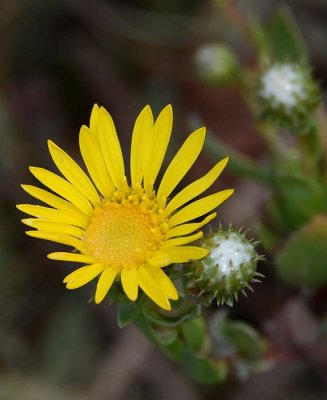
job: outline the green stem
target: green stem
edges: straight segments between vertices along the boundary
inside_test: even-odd
[[[275,180],[274,174],[266,168],[264,168],[254,161],[235,150],[221,141],[212,134],[211,133],[207,133],[205,145],[205,151],[212,157],[216,159],[222,158],[228,156],[230,157],[230,161],[229,165],[231,170],[237,174],[241,174],[246,176],[272,185]]]
[[[319,177],[320,173],[320,165],[324,158],[324,153],[322,143],[319,134],[317,126],[314,121],[310,130],[304,135],[299,136],[298,142],[302,155],[303,168],[308,172],[308,174],[314,177]]]
[[[210,348],[209,329],[206,328],[206,321],[204,317],[201,313],[201,308],[193,303],[188,298],[184,298],[178,305],[174,304],[172,309],[169,314],[162,313],[154,308],[147,309],[148,305],[144,302],[142,311],[135,313],[132,319],[136,326],[140,329],[150,342],[161,349],[168,357],[184,367],[184,355],[189,353],[211,359],[209,354]]]
[[[135,324],[138,328],[147,338],[153,345],[161,349],[167,356],[173,360],[178,363],[180,359],[179,355],[174,348],[175,347],[167,346],[163,345],[156,334],[154,332],[153,322],[149,321],[144,315],[138,315],[134,320]],[[160,329],[159,325],[157,328]]]
[[[288,159],[289,157],[289,150],[284,144],[274,126],[270,124],[266,123],[257,124],[257,130],[258,132],[265,142],[268,149],[269,149],[271,158],[275,165],[281,160]]]

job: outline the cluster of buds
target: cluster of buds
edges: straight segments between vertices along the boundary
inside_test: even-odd
[[[310,69],[307,66],[294,63],[276,63],[266,70],[261,77],[257,94],[259,111],[261,118],[274,122],[285,128],[297,131],[301,131],[310,118],[312,112],[316,109],[320,102],[321,94],[318,85],[311,75]]]
[[[246,295],[246,288],[252,291],[251,282],[260,282],[257,277],[263,277],[263,275],[257,272],[257,262],[264,257],[258,255],[255,250],[256,243],[246,238],[245,234],[238,230],[234,230],[230,227],[225,231],[220,228],[216,233],[212,233],[201,241],[202,246],[210,250],[210,254],[206,258],[191,262],[188,268],[188,272],[185,275],[185,285],[187,294],[193,297],[195,301],[205,306],[210,305],[215,298],[218,305],[227,304],[233,306],[233,301],[238,299],[238,293],[240,292]]]
[[[237,77],[239,70],[239,64],[235,53],[228,47],[219,43],[213,43],[209,44],[206,44],[200,47],[196,52],[194,56],[194,63],[197,74],[202,81],[208,84],[217,85],[224,85],[232,83]]]

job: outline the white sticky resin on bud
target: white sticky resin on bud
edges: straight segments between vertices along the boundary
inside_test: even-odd
[[[251,243],[241,241],[239,234],[232,232],[228,234],[228,238],[221,240],[217,243],[217,247],[211,250],[209,257],[219,266],[220,270],[223,275],[229,275],[233,272],[237,272],[240,268],[242,264],[250,262],[254,254],[253,247]]]
[[[277,106],[281,105],[290,110],[296,106],[300,100],[306,99],[306,92],[304,86],[304,77],[300,70],[295,69],[293,65],[289,64],[282,65],[275,65],[265,72],[261,79],[262,87],[259,94],[264,98],[272,101],[273,105]]]

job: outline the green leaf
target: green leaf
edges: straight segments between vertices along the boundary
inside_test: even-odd
[[[242,322],[236,322],[230,321],[226,319],[223,323],[221,327],[222,332],[225,337],[234,345],[237,355],[241,358],[247,361],[253,362],[258,360],[262,355],[264,349],[264,345],[261,338],[258,334],[253,328],[246,324]]]
[[[272,230],[270,226],[268,226],[260,222],[257,222],[256,226],[255,224],[255,229],[257,233],[257,236],[261,238],[260,239],[261,246],[271,252],[278,243],[279,242],[279,238],[275,231]],[[275,219],[274,222],[276,222]]]
[[[240,363],[248,365],[247,368],[258,362],[262,356],[265,348],[265,343],[256,331],[249,325],[239,321],[233,321],[228,318],[227,313],[223,311],[221,312],[217,312],[212,322],[213,330],[212,330],[216,352],[222,356],[224,356],[234,360],[235,365]]]
[[[269,40],[265,30],[262,24],[258,21],[256,17],[249,17],[249,22],[248,26],[251,34],[251,38],[253,43],[255,47],[256,52],[259,66],[264,66],[267,64],[267,60],[269,60],[270,48]],[[246,78],[245,74],[243,78]],[[243,72],[244,74],[244,69]]]
[[[280,214],[280,218],[284,225],[284,229],[287,231],[293,230],[299,228],[310,220],[316,215],[327,211],[327,201],[326,188],[319,182],[301,175],[297,177],[284,177],[277,182],[277,195],[276,204]]]
[[[176,362],[181,364],[183,350],[184,348],[182,340],[178,337],[176,337],[176,340],[175,340],[171,343],[163,347],[163,349],[168,356]]]
[[[202,355],[193,352],[189,349],[183,349],[182,356],[182,364],[187,373],[188,373],[196,380],[201,383],[206,384],[216,384],[223,381],[226,378],[228,370],[227,364],[223,362],[215,362],[208,358]]]
[[[118,327],[123,328],[129,324],[140,311],[139,310],[139,302],[137,301],[133,302],[131,301],[124,295],[122,298],[120,303],[118,307],[117,318]]]
[[[157,329],[152,327],[153,334],[155,335],[157,342],[160,346],[166,347],[169,346],[175,342],[177,338],[178,334],[177,330],[175,329],[167,328],[163,328]]]
[[[267,37],[270,49],[270,54],[274,61],[288,62],[292,61],[297,62],[306,60],[306,48],[304,40],[296,23],[288,7],[284,6],[276,12],[276,13],[272,18],[267,29]]]
[[[144,303],[142,311],[144,316],[149,320],[154,323],[160,326],[169,327],[176,327],[185,321],[198,317],[201,313],[201,309],[200,305],[186,302],[182,298],[181,300],[172,303],[173,307],[171,311],[165,311],[159,308],[152,303],[148,302]]]
[[[114,303],[115,304],[120,304],[124,297],[126,297],[122,289],[121,283],[116,279],[110,289],[107,296],[110,302]],[[91,301],[94,302],[94,299]]]
[[[187,321],[183,323],[181,327],[183,336],[186,343],[192,350],[198,350],[202,345],[204,341],[206,336],[205,323],[202,317],[198,317]]]
[[[327,270],[326,266],[327,254],[327,215],[320,215],[315,217],[300,230],[295,233],[286,243],[276,258],[277,271],[282,279],[290,283],[297,284],[307,284],[313,286],[319,286],[327,283]]]

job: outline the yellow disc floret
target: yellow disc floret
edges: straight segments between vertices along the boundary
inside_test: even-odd
[[[119,270],[126,268],[134,268],[145,263],[146,259],[149,258],[158,247],[160,236],[152,234],[157,231],[156,227],[155,220],[149,211],[144,211],[139,204],[118,204],[114,202],[109,202],[96,209],[85,232],[84,239],[85,245],[88,252],[93,257],[107,267],[113,267]]]

